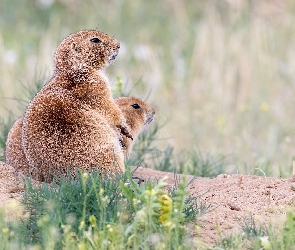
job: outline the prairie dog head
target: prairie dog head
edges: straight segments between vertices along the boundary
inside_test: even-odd
[[[133,138],[133,141],[128,138],[124,136],[122,136],[123,140],[126,145],[127,149],[125,150],[124,148],[125,154],[130,153],[132,146],[133,143],[136,139],[139,134],[149,123],[153,121],[155,113],[155,109],[151,107],[151,106],[139,99],[134,97],[121,97],[116,99],[115,100],[116,104],[118,105],[122,112],[130,129],[130,132]]]
[[[79,73],[86,73],[92,70],[103,70],[113,61],[114,61],[119,52],[120,44],[118,41],[99,31],[93,30],[84,30],[70,35],[63,40],[57,49],[55,55],[55,69],[56,73],[61,73],[64,75],[75,76]]]

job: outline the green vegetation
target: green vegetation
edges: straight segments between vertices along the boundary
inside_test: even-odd
[[[26,180],[24,197],[21,202],[25,212],[18,220],[8,223],[1,216],[0,221],[0,249],[26,249],[30,246],[34,249],[180,249],[191,249],[195,244],[194,239],[191,238],[186,226],[195,222],[198,217],[211,207],[198,202],[196,198],[189,197],[185,189],[187,185],[184,179],[168,192],[163,189],[166,185],[165,179],[159,180],[158,184],[144,183],[139,187],[131,178],[130,172],[128,170],[124,176],[115,176],[111,178],[102,178],[98,173],[77,173],[77,179],[65,178],[60,178],[50,185],[45,183],[38,186],[33,185],[30,180]]]
[[[242,235],[231,235],[225,238],[222,238],[220,242],[218,248],[217,245],[214,249],[218,250],[225,249],[249,249],[258,250],[262,249],[267,250],[273,249],[278,250],[291,249],[295,249],[295,241],[294,237],[295,229],[295,212],[291,210],[287,212],[286,218],[286,222],[282,228],[274,228],[271,224],[270,226],[262,225],[257,225],[252,216],[246,217],[240,220],[241,226],[243,232]]]

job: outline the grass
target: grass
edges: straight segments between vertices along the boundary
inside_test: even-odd
[[[281,250],[286,249],[295,249],[295,242],[294,238],[295,226],[295,214],[293,210],[289,210],[286,214],[286,220],[283,226],[279,228],[271,225],[257,225],[252,215],[243,218],[239,220],[240,225],[243,233],[240,235],[230,235],[227,237],[221,238],[220,243],[213,249],[251,249],[255,250],[264,249],[266,250],[275,249]]]
[[[201,151],[197,149],[191,152],[183,153],[182,152],[182,157],[180,156],[176,158],[178,158],[180,162],[178,164],[182,166],[185,166],[186,171],[190,174],[192,175],[204,177],[214,177],[222,173],[226,173],[225,167],[227,163],[226,159],[230,157],[228,157],[221,155],[213,156],[215,155],[210,154],[210,152],[206,153],[206,154]],[[183,168],[180,169],[181,173],[184,173]]]
[[[198,203],[198,199],[189,197],[185,189],[187,185],[185,178],[168,192],[163,189],[166,185],[165,178],[155,184],[148,182],[143,184],[139,187],[131,178],[130,171],[127,171],[124,176],[117,175],[112,178],[102,178],[98,173],[77,173],[77,179],[65,178],[60,178],[53,184],[34,185],[28,178],[25,183],[25,192],[21,202],[25,212],[19,219],[9,222],[1,216],[0,221],[0,245],[1,249],[26,249],[31,246],[35,249],[160,249],[190,249],[195,244],[186,228],[189,223],[195,222],[198,217],[210,208]],[[127,178],[130,184],[126,187]]]

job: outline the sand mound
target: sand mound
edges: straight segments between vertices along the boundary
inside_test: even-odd
[[[202,241],[211,244],[219,240],[218,230],[222,236],[226,236],[233,232],[239,232],[240,229],[239,220],[252,215],[258,222],[265,223],[271,222],[276,224],[284,221],[287,208],[293,204],[295,196],[295,179],[285,179],[255,176],[251,175],[232,175],[222,174],[214,178],[204,178],[198,177],[189,185],[188,189],[193,196],[199,196],[201,200],[208,205],[211,204],[214,209],[210,212],[202,216],[199,221],[201,228],[198,233]],[[140,167],[136,172],[135,175],[144,179],[152,178],[153,179],[160,179],[167,175],[169,185],[174,185],[174,174]],[[187,181],[194,177],[192,176],[187,176]],[[182,179],[182,175],[177,175],[178,178]]]

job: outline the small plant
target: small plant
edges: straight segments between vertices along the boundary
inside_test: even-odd
[[[247,217],[243,217],[240,221],[240,219],[237,219],[238,222],[241,227],[242,231],[245,233],[245,237],[248,239],[254,238],[259,236],[268,235],[268,230],[266,226],[264,225],[257,225],[252,214],[251,215]]]
[[[202,216],[202,215],[211,211],[215,209],[216,208],[211,205],[213,204],[207,204],[199,198],[203,195],[198,196],[194,196],[188,195],[185,200],[184,202],[186,205],[184,209],[185,218],[189,221],[193,220],[195,218]],[[190,180],[187,183],[183,181],[181,183],[181,181],[174,172],[174,185],[170,188],[168,188],[168,191],[171,197],[177,196],[176,195],[176,191],[182,186],[186,183],[186,184],[185,188],[186,188],[197,178],[195,177],[194,177]]]
[[[164,192],[163,189],[167,184],[164,179],[159,180],[158,184],[154,185],[150,182],[145,186],[140,188],[132,181],[131,182],[130,188],[126,187],[123,182],[119,183],[124,194],[132,205],[134,210],[134,220],[127,229],[128,235],[128,239],[130,246],[135,249],[147,249],[154,248],[167,249],[176,248],[176,246],[182,246],[184,241],[185,231],[184,225],[189,223],[188,217],[189,213],[185,214],[185,210],[188,206],[186,199],[188,193],[185,189],[187,185],[185,179],[179,184],[178,188],[174,190],[173,194]],[[196,219],[190,216],[191,220]]]
[[[286,221],[284,227],[279,229],[274,227],[270,224],[269,226],[261,225],[257,225],[253,217],[253,216],[248,217],[244,217],[240,223],[243,233],[242,235],[231,235],[227,237],[221,239],[218,245],[215,249],[251,249],[258,250],[262,249],[266,250],[275,249],[281,250],[290,249],[295,249],[295,241],[294,237],[295,231],[295,213],[293,210],[289,210],[286,215]]]
[[[259,176],[264,176],[264,177],[268,176],[272,176],[272,174],[271,161],[267,159],[263,158],[259,158],[255,163],[255,164],[254,168],[250,170],[250,174],[251,174]]]
[[[219,244],[220,247],[216,247],[213,249],[219,250],[224,250],[222,249],[231,250],[241,249],[242,241],[242,237],[239,235],[229,235],[229,236],[222,238]]]
[[[205,154],[203,153],[199,150],[195,150],[191,153],[185,154],[181,157],[178,157],[182,160],[177,164],[180,166],[185,166],[187,173],[192,175],[204,177],[213,177],[224,172],[225,168],[225,162],[226,156],[221,155],[219,156],[214,156],[209,153]],[[180,173],[183,173],[183,167],[181,168],[179,167]]]
[[[261,245],[265,244],[269,245],[269,248],[264,247],[264,249],[268,250],[269,249],[295,249],[295,240],[294,236],[295,232],[295,212],[292,210],[288,210],[286,216],[286,221],[284,226],[283,229],[278,232],[278,230],[276,230],[272,227],[270,227],[268,237],[263,239],[260,238]]]

